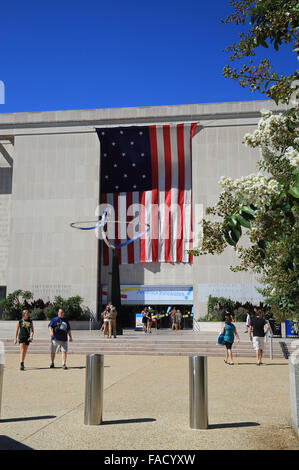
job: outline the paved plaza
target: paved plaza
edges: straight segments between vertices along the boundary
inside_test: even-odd
[[[254,358],[238,357],[234,366],[226,365],[221,357],[209,357],[207,362],[208,376],[208,404],[209,426],[207,430],[194,430],[189,427],[189,378],[188,357],[177,356],[105,355],[104,364],[104,393],[103,424],[95,426],[84,426],[84,404],[86,355],[70,354],[68,358],[68,370],[61,370],[61,358],[57,356],[55,369],[49,369],[50,359],[47,354],[28,354],[25,364],[26,370],[20,372],[18,354],[7,354],[4,374],[2,408],[0,427],[0,450],[24,449],[45,450],[105,450],[109,456],[112,450],[186,450],[299,450],[299,440],[291,427],[288,360],[284,359],[273,359],[265,358],[264,365],[257,367]]]

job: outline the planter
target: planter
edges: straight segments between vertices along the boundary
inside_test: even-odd
[[[194,328],[192,328],[196,331],[203,332],[212,332],[219,333],[224,322],[204,322],[196,321],[195,319],[194,324]],[[240,333],[244,330],[245,326],[245,322],[235,322],[234,325],[235,325],[238,332],[239,333]]]
[[[194,320],[194,323],[193,330],[197,332],[219,332],[224,322],[208,322],[202,321],[204,322]],[[244,330],[245,326],[245,322],[234,322],[235,325],[237,329],[238,333],[242,333]],[[286,337],[286,332],[285,323],[281,323],[281,338]]]
[[[0,338],[9,336],[14,337],[17,322],[16,320],[12,321],[0,320]],[[37,320],[33,322],[36,337],[40,336],[44,337],[48,337],[49,333],[48,328],[49,320]],[[95,327],[100,328],[96,322],[92,322],[92,326],[90,321],[70,321],[71,330],[88,330]]]

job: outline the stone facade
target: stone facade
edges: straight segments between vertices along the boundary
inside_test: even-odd
[[[80,220],[95,220],[95,210],[99,202],[100,146],[94,127],[177,122],[198,122],[199,130],[193,139],[193,185],[194,225],[198,227],[198,220],[207,206],[216,202],[219,191],[218,181],[221,175],[236,177],[255,172],[258,153],[245,147],[241,142],[245,133],[255,129],[262,108],[277,109],[271,101],[252,101],[248,102],[218,103],[171,106],[69,111],[0,114],[0,213],[0,285],[6,285],[8,293],[18,288],[32,290],[35,296],[52,299],[56,295],[81,295],[92,311],[96,309],[97,286],[97,256],[98,244],[94,233],[77,231],[70,228],[70,223]],[[232,250],[228,248],[223,255],[194,258],[194,265],[153,263],[120,266],[120,284],[169,285],[183,285],[194,286],[193,300],[195,316],[203,316],[206,311],[206,299],[200,295],[200,286],[204,285],[214,293],[232,290],[234,285],[253,287],[256,281],[252,275],[244,273],[232,273],[228,266],[236,262]],[[108,285],[108,267],[102,269],[102,285]]]

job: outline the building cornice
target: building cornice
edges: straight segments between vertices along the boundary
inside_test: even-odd
[[[265,108],[275,112],[281,112],[287,108],[283,106],[276,106],[272,100],[261,100],[257,101],[242,101],[218,103],[210,103],[183,105],[158,106],[120,108],[87,109],[83,110],[68,110],[37,112],[5,113],[0,114],[0,129],[19,129],[72,127],[84,126],[115,125],[138,123],[148,123],[177,122],[178,120],[183,122],[194,121],[199,122],[203,121],[207,122],[216,120],[222,121],[241,118],[246,119],[259,118],[261,109]]]

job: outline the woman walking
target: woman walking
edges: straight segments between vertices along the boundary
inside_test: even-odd
[[[24,370],[24,365],[25,359],[29,344],[33,339],[34,331],[33,322],[29,319],[29,310],[22,310],[22,318],[17,324],[14,341],[14,344],[18,344],[16,343],[19,342],[20,350],[20,370]]]
[[[142,317],[142,329],[145,334],[147,333],[147,320],[148,322],[147,313],[147,307],[144,307],[144,308],[141,313]]]
[[[224,336],[224,341],[223,343],[226,347],[226,356],[224,360],[224,362],[230,365],[234,365],[232,353],[232,344],[233,346],[235,335],[239,344],[240,342],[239,336],[238,334],[235,326],[232,322],[232,319],[230,314],[226,314],[225,317],[225,322],[223,326],[222,327],[221,332]]]
[[[172,330],[176,330],[177,328],[176,329],[177,319],[177,312],[175,307],[173,307],[169,313],[171,324],[171,326]]]
[[[153,311],[150,307],[149,309],[148,307],[146,316],[147,318],[147,323],[146,330],[147,328],[147,333],[153,333],[151,332],[152,318],[152,313]]]
[[[110,317],[110,312],[107,311],[109,310],[105,310],[103,314],[103,324],[102,328],[103,330],[102,336],[105,337],[105,335],[108,335],[108,325]]]

